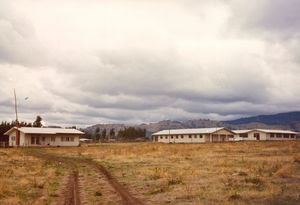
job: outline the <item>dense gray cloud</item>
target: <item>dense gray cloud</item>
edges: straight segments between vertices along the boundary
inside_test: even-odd
[[[26,0],[2,0],[0,5],[0,117],[3,121],[14,119],[13,98],[13,87],[17,90],[20,115],[21,120],[33,121],[36,115],[41,115],[48,124],[73,125],[85,126],[96,123],[113,123],[120,122],[128,124],[155,121],[167,119],[181,120],[207,118],[219,120],[230,119],[258,114],[266,114],[296,110],[300,109],[299,83],[300,73],[300,25],[299,21],[300,3],[296,0],[264,0],[255,2],[243,0],[209,1],[172,1],[164,0],[160,1],[132,0],[95,1],[45,0],[40,1]]]

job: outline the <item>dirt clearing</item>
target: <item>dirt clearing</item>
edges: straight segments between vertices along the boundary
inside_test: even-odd
[[[54,154],[41,153],[39,149],[35,149],[28,152],[32,155],[43,159],[57,163],[61,163],[62,165],[67,167],[70,171],[67,184],[65,184],[62,192],[64,193],[57,204],[61,204],[68,205],[74,204],[76,205],[81,204],[81,198],[91,198],[91,196],[86,197],[86,195],[92,195],[90,194],[86,194],[84,190],[80,190],[79,183],[79,172],[84,172],[84,170],[89,170],[89,172],[97,172],[102,175],[102,179],[105,178],[106,182],[113,188],[114,192],[118,194],[120,198],[114,196],[113,197],[114,193],[112,193],[112,197],[105,196],[110,199],[109,202],[110,203],[129,205],[130,204],[135,205],[139,205],[143,203],[131,194],[125,187],[114,178],[110,172],[98,163],[88,159],[82,158],[58,156]],[[95,191],[93,197],[102,196],[102,192]],[[81,178],[81,181],[85,181],[86,176],[84,173]],[[94,180],[99,181],[101,180],[101,176],[100,178],[94,178]],[[85,189],[90,187],[81,187]],[[88,204],[88,200],[84,201]],[[98,202],[101,203],[101,201]],[[102,200],[103,205],[104,204]]]

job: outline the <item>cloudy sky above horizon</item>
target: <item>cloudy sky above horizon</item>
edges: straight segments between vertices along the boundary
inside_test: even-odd
[[[13,87],[17,90],[20,120],[31,122],[40,114],[48,125],[75,125],[82,127],[98,123],[114,123],[137,124],[169,119],[173,120],[204,119],[225,120],[260,114],[270,114],[282,112],[300,110],[300,0],[261,0],[257,1],[239,0],[156,0],[93,0],[89,1],[79,0],[0,0],[0,120],[14,120],[13,95]]]

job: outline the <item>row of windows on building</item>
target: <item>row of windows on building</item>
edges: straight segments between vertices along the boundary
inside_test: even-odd
[[[284,134],[278,133],[274,134],[276,133],[272,133],[271,132],[270,137],[273,138],[276,136],[276,138],[283,138],[281,137],[286,138],[290,138],[288,137],[292,138],[295,138],[295,134]]]
[[[176,138],[177,139],[182,138],[183,140],[184,136],[185,135],[170,135],[170,139],[172,139]],[[203,138],[203,135],[188,135],[188,138]],[[169,138],[168,134],[167,136],[158,136],[160,139],[164,139],[162,138],[168,139]]]
[[[185,136],[183,135],[170,135],[170,139],[175,139],[173,138],[178,139],[180,139],[178,138],[184,139]],[[199,138],[203,138],[203,135],[199,134],[201,135],[188,135],[188,138],[192,139],[193,138],[197,138],[195,139]],[[165,139],[163,138],[168,139],[169,139],[169,135],[165,135],[167,136],[157,136],[161,139]],[[233,135],[228,135],[229,138],[233,138]],[[219,135],[215,135],[213,136],[217,136]]]
[[[295,138],[295,134],[290,134],[274,133],[270,133],[270,138],[276,138],[274,137],[279,138]],[[242,133],[244,134],[240,134],[240,137],[244,138],[248,138],[248,133]],[[254,133],[254,137],[259,136],[259,133]]]
[[[36,136],[31,136],[31,144],[40,144],[40,137],[41,139],[41,141],[44,142],[46,141],[46,137],[41,137],[38,136],[34,137]],[[59,137],[61,138],[61,142],[65,141],[69,142],[68,141],[74,142],[74,137]],[[51,136],[50,140],[51,142],[55,142],[56,141],[56,137],[55,136]]]

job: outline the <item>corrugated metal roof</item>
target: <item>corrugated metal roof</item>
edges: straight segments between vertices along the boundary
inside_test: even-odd
[[[231,131],[237,134],[240,134],[249,132],[252,130],[233,130]]]
[[[259,131],[267,133],[274,133],[289,134],[297,134],[297,132],[295,132],[288,130],[280,130],[264,129],[254,129],[250,130],[232,130],[233,132],[238,134],[247,133],[253,131]]]
[[[164,130],[157,132],[151,135],[160,135],[177,134],[206,134],[211,133],[224,129],[224,127],[220,127],[222,128],[204,128],[188,129],[178,129]]]
[[[278,130],[264,129],[254,129],[256,130],[268,133],[276,133],[291,134],[297,134],[297,132],[295,132],[288,130]]]
[[[18,128],[18,129],[19,130],[24,133],[29,134],[84,134],[84,133],[78,130],[74,129],[55,128],[45,128],[27,127],[20,127],[22,128]],[[9,133],[10,133],[12,129],[6,132]],[[17,127],[14,127],[13,129],[17,129]]]

